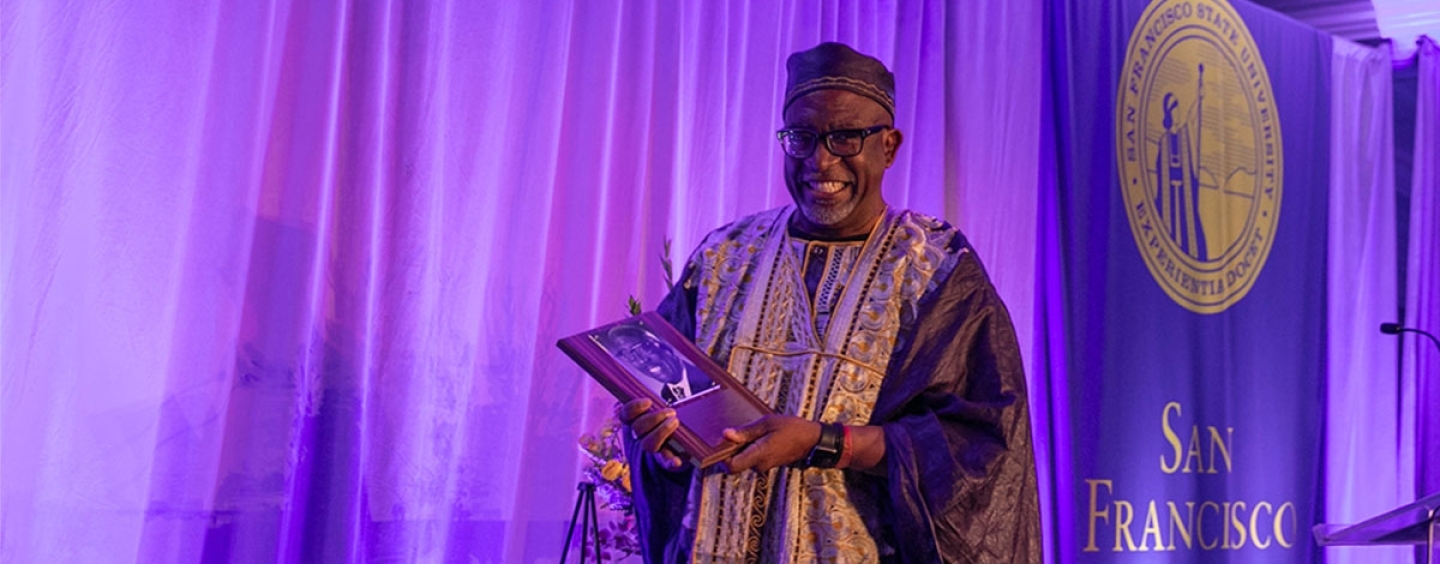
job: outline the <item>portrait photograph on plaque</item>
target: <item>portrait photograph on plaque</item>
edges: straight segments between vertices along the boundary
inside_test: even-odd
[[[681,425],[672,438],[672,445],[703,468],[727,458],[742,446],[723,439],[722,433],[725,428],[742,426],[772,411],[717,363],[676,330],[657,313],[647,312],[640,315],[598,327],[560,340],[556,345],[622,403],[646,397],[658,405],[674,408]]]
[[[714,382],[668,343],[664,341],[642,322],[624,323],[612,326],[606,331],[590,334],[591,339],[603,349],[618,360],[649,389],[657,394],[666,404],[671,405],[694,398],[699,395],[716,389]]]

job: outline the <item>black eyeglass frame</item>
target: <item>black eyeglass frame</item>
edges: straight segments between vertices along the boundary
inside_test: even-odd
[[[800,159],[806,159],[813,155],[820,145],[822,139],[827,150],[837,157],[846,158],[855,156],[863,152],[865,139],[870,136],[892,128],[892,125],[883,124],[861,129],[847,129],[835,130],[822,134],[811,131],[799,129],[783,129],[776,131],[777,139],[781,146],[783,152],[790,157]],[[816,138],[808,152],[802,156],[793,154],[787,150],[786,137],[798,134],[814,135]],[[859,139],[859,144],[855,152],[847,154],[841,154],[834,149],[833,139],[837,135],[856,135]]]

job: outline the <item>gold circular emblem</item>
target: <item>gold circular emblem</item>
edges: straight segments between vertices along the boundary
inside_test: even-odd
[[[1138,247],[1153,277],[1170,297],[1191,312],[1221,313],[1247,295],[1269,255],[1279,217],[1283,170],[1280,125],[1266,69],[1246,25],[1225,0],[1156,0],[1147,7],[1130,36],[1117,97],[1116,144],[1120,180],[1128,219]]]

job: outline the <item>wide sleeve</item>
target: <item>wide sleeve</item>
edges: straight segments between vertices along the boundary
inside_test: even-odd
[[[1025,379],[1018,345],[1008,313],[972,252],[965,252],[947,279],[921,301],[917,318],[893,355],[871,420],[885,429],[887,478],[851,475],[857,487],[868,489],[881,506],[876,521],[883,523],[902,561],[1035,562],[1042,560],[1036,476],[1031,442]]]

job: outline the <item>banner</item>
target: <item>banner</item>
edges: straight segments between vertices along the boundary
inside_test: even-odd
[[[1099,5],[1057,0],[1051,7],[1051,106],[1058,159],[1050,208],[1059,226],[1045,284],[1059,284],[1059,304],[1066,342],[1050,344],[1051,377],[1065,382],[1055,415],[1065,456],[1058,455],[1052,550],[1062,561],[1101,562],[1181,561],[1306,562],[1319,557],[1309,530],[1320,518],[1323,404],[1330,38],[1326,35],[1240,0],[1120,0]]]

